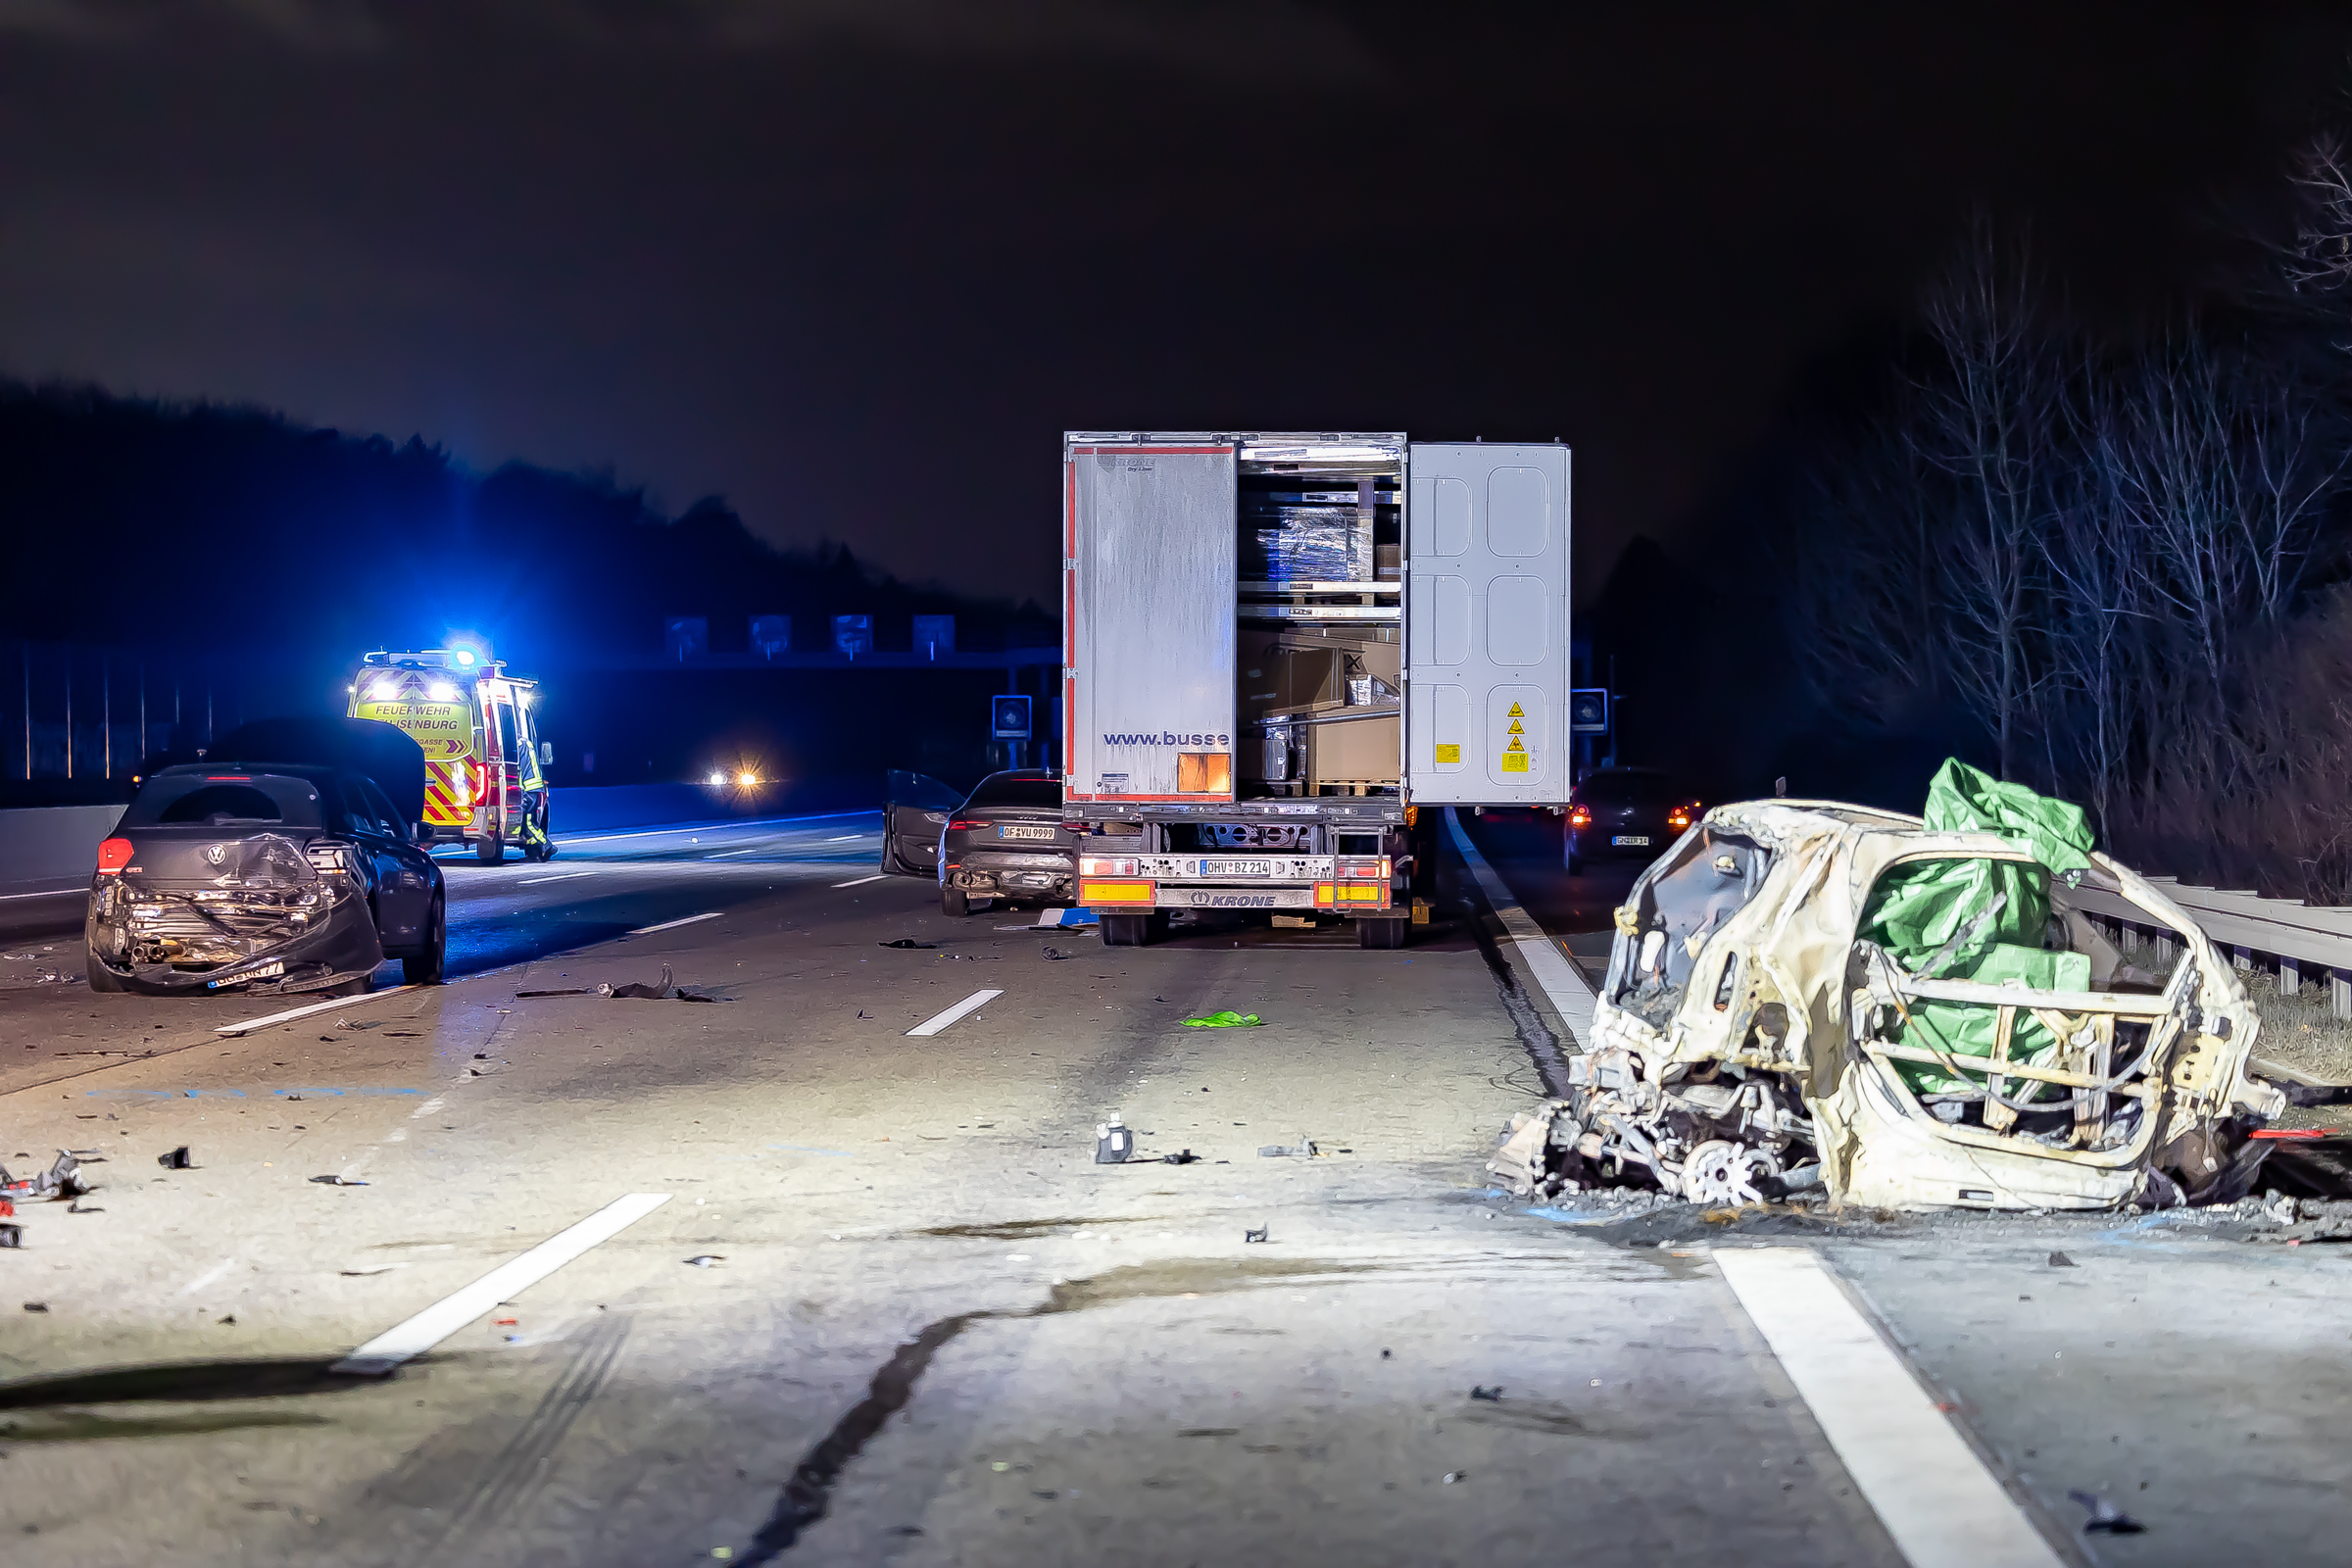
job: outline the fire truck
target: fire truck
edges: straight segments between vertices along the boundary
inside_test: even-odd
[[[505,663],[465,649],[368,653],[349,687],[350,716],[391,723],[417,741],[425,758],[423,841],[472,844],[482,863],[499,863],[511,843],[534,862],[552,858],[556,848],[549,834],[549,797],[545,768],[553,761],[553,746],[538,737],[538,682],[507,673]]]

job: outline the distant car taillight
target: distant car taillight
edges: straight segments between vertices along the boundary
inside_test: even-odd
[[[98,850],[96,870],[99,875],[118,874],[127,865],[134,854],[134,847],[130,839],[116,837],[103,841]]]
[[[1572,805],[1568,813],[1570,825],[1576,827],[1585,827],[1590,825],[1592,818],[1590,808],[1582,805]]]

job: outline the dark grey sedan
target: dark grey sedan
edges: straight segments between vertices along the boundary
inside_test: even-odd
[[[1078,839],[1061,822],[1061,783],[1057,773],[1045,770],[1014,770],[990,775],[950,810],[906,812],[891,810],[884,852],[884,869],[916,868],[928,860],[936,865],[943,911],[956,917],[968,913],[974,902],[1068,903],[1073,896]],[[929,824],[925,818],[938,823],[935,847],[929,856],[908,840]]]

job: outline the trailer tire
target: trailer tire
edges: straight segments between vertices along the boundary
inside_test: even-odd
[[[970,912],[968,896],[962,889],[944,886],[941,890],[941,905],[943,915],[954,918],[965,917]]]
[[[1360,948],[1368,950],[1396,950],[1405,947],[1409,918],[1370,918],[1358,917],[1355,921]]]
[[[1154,913],[1128,911],[1104,911],[1100,916],[1102,941],[1105,947],[1140,947],[1148,945],[1165,930],[1164,918]]]

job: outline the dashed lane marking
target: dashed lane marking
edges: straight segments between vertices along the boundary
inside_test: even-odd
[[[404,984],[357,997],[333,999],[256,1018],[220,1026],[214,1033],[226,1037],[239,1036],[258,1030],[328,1010],[359,1006],[417,989],[416,985]]]
[[[516,886],[523,887],[592,875],[597,873],[591,870],[580,870],[547,876],[522,879],[516,882]]]
[[[720,917],[722,911],[710,911],[632,930],[625,934],[632,936],[650,934]]]
[[[1003,994],[1002,989],[985,989],[975,993],[961,1002],[907,1031],[908,1037],[936,1036],[950,1026]]]
[[[409,1359],[425,1352],[451,1335],[632,1224],[668,1200],[669,1194],[630,1194],[621,1198],[368,1342],[329,1369],[338,1374],[380,1375],[391,1373]]]
[[[1808,1249],[1769,1248],[1713,1250],[1710,1254],[1810,1409],[1847,1471],[1912,1568],[2062,1568],[2063,1561],[1928,1396],[1908,1369]]]
[[[885,879],[887,873],[867,876],[837,884],[832,885],[835,890],[868,884]]]

